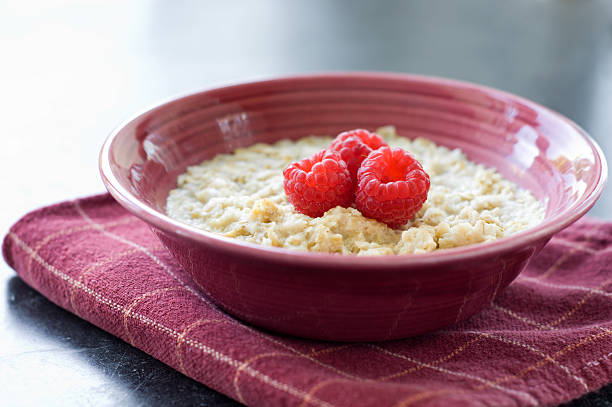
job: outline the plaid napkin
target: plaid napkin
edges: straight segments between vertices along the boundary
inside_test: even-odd
[[[392,342],[343,344],[298,339],[264,332],[238,321],[223,312],[202,295],[144,223],[127,213],[106,194],[47,207],[28,214],[12,227],[4,241],[3,254],[22,279],[52,301],[206,385],[250,406],[399,406],[480,405],[513,406],[550,405],[570,400],[612,382],[612,224],[585,218],[554,237],[523,274],[485,310],[461,324],[428,335]]]

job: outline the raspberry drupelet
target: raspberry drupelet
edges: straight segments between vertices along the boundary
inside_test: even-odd
[[[328,210],[338,206],[347,207],[351,205],[353,197],[353,184],[345,162],[340,157],[338,153],[331,151],[323,150],[310,157],[290,165],[283,171],[284,181],[284,189],[289,202],[293,204],[296,210],[311,217],[320,217]]]
[[[373,151],[388,144],[380,137],[376,134],[363,129],[356,129],[341,133],[334,139],[330,147],[330,150],[338,152],[340,156],[346,163],[351,176],[352,181],[356,186],[357,173],[363,160]]]
[[[397,228],[403,225],[417,213],[427,198],[430,185],[429,177],[419,162],[403,149],[383,147],[370,153],[362,163],[357,176],[357,186],[355,200],[356,207],[364,216],[375,219],[386,224],[392,228]]]

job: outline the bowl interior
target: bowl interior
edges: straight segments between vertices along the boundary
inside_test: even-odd
[[[600,189],[605,173],[605,163],[597,149],[577,126],[561,116],[538,105],[506,93],[474,85],[441,79],[389,74],[340,74],[280,79],[239,85],[202,92],[171,101],[148,111],[127,123],[110,140],[107,159],[115,181],[136,199],[164,216],[166,199],[170,190],[176,187],[176,177],[190,165],[196,164],[219,153],[224,153],[259,142],[272,142],[283,138],[296,139],[310,134],[333,135],[345,130],[360,127],[372,130],[383,125],[394,125],[401,136],[412,138],[422,136],[448,148],[461,148],[471,160],[496,168],[507,178],[532,192],[546,206],[546,220],[560,218],[570,210],[583,213],[593,204],[595,199],[586,199]]]

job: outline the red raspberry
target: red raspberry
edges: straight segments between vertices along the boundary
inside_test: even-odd
[[[379,136],[375,133],[370,133],[369,131],[361,129],[356,129],[350,131],[344,132],[338,135],[331,144],[330,149],[339,153],[341,158],[346,162],[354,185],[356,185],[357,173],[362,162],[371,152],[383,146],[387,146],[387,143]]]
[[[390,228],[396,228],[402,226],[416,214],[425,202],[430,185],[429,177],[420,164],[407,152],[400,148],[383,147],[371,153],[363,162],[358,172],[358,183],[356,191],[356,207],[365,216],[387,224]]]
[[[351,205],[353,196],[353,186],[346,164],[336,152],[323,150],[311,157],[290,165],[283,171],[284,179],[284,189],[288,199],[294,206],[297,211],[312,217],[322,216],[326,211],[337,206],[347,207]]]

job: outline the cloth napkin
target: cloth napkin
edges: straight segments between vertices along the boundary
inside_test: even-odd
[[[584,218],[554,237],[527,269],[484,310],[465,322],[434,333],[398,341],[346,344],[314,341],[272,334],[243,323],[224,313],[202,295],[145,224],[125,211],[106,194],[46,207],[26,215],[11,228],[3,243],[3,255],[24,281],[58,305],[87,320],[198,381],[245,404],[253,406],[405,406],[478,405],[513,406],[552,405],[567,401],[612,382],[612,224]]]

